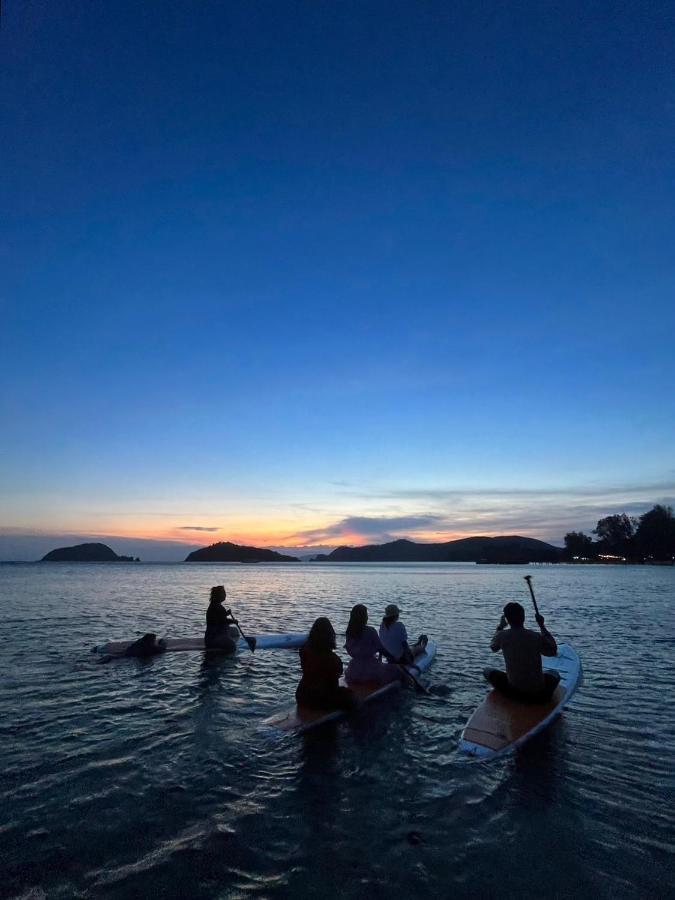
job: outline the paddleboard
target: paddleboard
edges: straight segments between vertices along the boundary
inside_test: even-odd
[[[287,633],[285,634],[264,634],[255,636],[256,642],[255,649],[276,649],[281,648],[296,649],[302,646],[307,640],[308,633]],[[189,651],[201,650],[201,651],[218,653],[224,651],[205,648],[203,637],[193,638],[179,637],[166,640],[166,652]],[[117,656],[122,656],[125,652],[135,641],[124,641],[110,642],[94,647],[93,651],[104,655]],[[239,638],[237,646],[237,650],[249,650],[248,646],[244,638]]]
[[[582,670],[579,656],[570,645],[560,644],[556,657],[542,657],[543,670],[557,670],[562,678],[549,702],[542,704],[527,704],[510,699],[493,689],[469,719],[462,733],[459,745],[459,749],[481,759],[492,759],[510,752],[522,745],[545,728],[560,714],[575,692],[580,683]]]
[[[343,718],[349,713],[344,710],[317,710],[295,705],[265,720],[262,725],[287,733],[303,734],[326,723]],[[350,688],[357,698],[357,709],[364,704],[402,686],[399,680],[384,684],[368,683],[349,685],[342,677],[341,685]],[[436,643],[430,640],[427,644],[425,652],[417,656],[415,665],[404,667],[416,679],[428,669],[436,655]]]

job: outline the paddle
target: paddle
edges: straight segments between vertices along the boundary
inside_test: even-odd
[[[379,652],[381,658],[384,654],[391,663],[397,665],[397,666],[404,676],[404,680],[407,679],[410,685],[414,688],[417,693],[430,694],[429,690],[410,672],[407,669],[405,664],[395,662],[395,658],[382,648]]]
[[[540,615],[537,604],[534,592],[531,584],[532,576],[528,575],[523,577],[526,582],[527,582],[530,593],[532,600],[536,616]]]
[[[229,610],[232,621],[237,627],[242,637],[250,648],[251,652],[255,652],[256,643],[256,639],[247,637],[244,633],[237,619],[232,616],[231,610]]]
[[[404,664],[397,664],[404,675],[409,680],[411,684],[414,688],[417,693],[429,694],[429,690],[410,672],[407,669]]]

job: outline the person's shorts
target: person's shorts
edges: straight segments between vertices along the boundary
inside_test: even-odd
[[[534,693],[526,693],[512,687],[509,683],[507,673],[497,669],[487,668],[484,672],[484,677],[493,687],[505,696],[518,701],[528,703],[544,703],[550,700],[560,681],[560,673],[553,671],[548,671],[543,674],[544,686],[540,692]]]

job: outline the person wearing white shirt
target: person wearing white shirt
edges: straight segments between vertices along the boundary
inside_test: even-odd
[[[414,663],[414,658],[423,652],[428,641],[426,635],[421,635],[412,647],[408,643],[408,638],[406,628],[399,620],[400,611],[397,605],[392,603],[387,606],[379,630],[379,638],[384,647],[397,663],[409,665]]]

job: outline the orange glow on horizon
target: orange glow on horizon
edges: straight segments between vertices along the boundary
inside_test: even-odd
[[[446,532],[432,531],[421,531],[410,534],[392,535],[387,538],[363,534],[353,531],[339,532],[334,523],[303,522],[300,529],[298,521],[279,520],[272,522],[266,517],[264,523],[257,519],[237,520],[227,525],[205,524],[193,527],[187,526],[160,527],[156,520],[140,520],[129,516],[130,522],[122,521],[112,525],[111,521],[93,528],[75,528],[70,522],[68,528],[53,528],[63,534],[84,535],[111,539],[118,538],[174,542],[179,544],[195,546],[206,546],[219,542],[230,542],[241,545],[261,547],[363,546],[384,543],[392,540],[405,539],[420,543],[442,543],[470,537],[487,537],[498,536],[504,532],[491,529],[479,529],[469,526],[464,530],[455,530]]]

